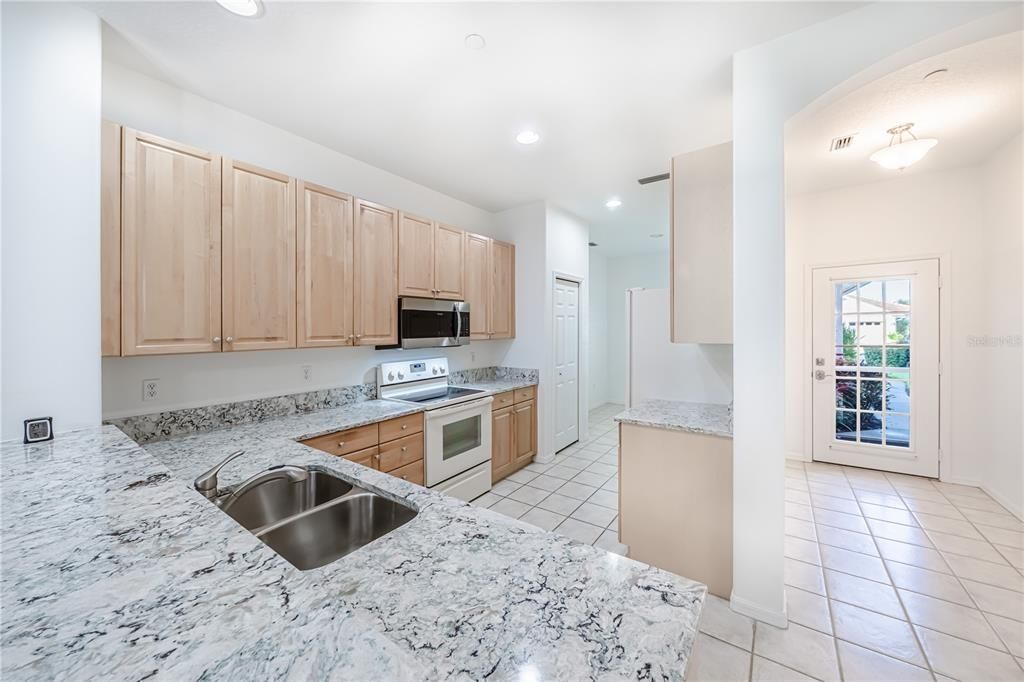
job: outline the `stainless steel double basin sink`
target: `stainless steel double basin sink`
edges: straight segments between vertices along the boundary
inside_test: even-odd
[[[416,516],[416,511],[404,505],[349,483],[322,470],[286,465],[271,468],[247,480],[232,493],[212,499],[216,505],[298,569],[305,570],[321,567],[346,555],[405,524]]]

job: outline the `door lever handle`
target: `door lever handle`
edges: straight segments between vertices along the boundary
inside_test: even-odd
[[[828,374],[823,370],[820,369],[815,371],[814,375],[816,380],[820,381],[833,376],[832,374]]]

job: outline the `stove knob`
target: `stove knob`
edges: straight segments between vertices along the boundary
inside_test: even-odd
[[[443,368],[442,368],[439,370],[440,374],[445,374],[446,370]]]
[[[438,373],[438,368],[434,367],[432,370],[432,373],[435,375],[439,374]]]
[[[394,380],[394,373],[390,371],[387,377],[389,381]]]
[[[404,375],[400,372],[398,374],[398,379],[400,380],[404,379]]]

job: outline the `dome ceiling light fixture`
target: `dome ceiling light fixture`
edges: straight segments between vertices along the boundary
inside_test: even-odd
[[[938,139],[918,139],[911,131],[914,123],[906,123],[891,128],[887,131],[890,136],[890,141],[888,146],[873,153],[869,158],[884,168],[901,170],[919,161],[938,143]],[[910,135],[910,140],[904,140],[904,134]]]
[[[263,8],[261,0],[216,0],[219,5],[230,12],[239,16],[251,18],[262,16]]]

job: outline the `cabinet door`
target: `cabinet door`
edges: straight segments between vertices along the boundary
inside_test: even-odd
[[[515,249],[514,245],[494,240],[492,244],[491,255],[491,284],[492,288],[491,305],[491,327],[489,331],[492,338],[515,338]]]
[[[465,243],[465,300],[470,306],[470,339],[488,339],[490,330],[491,290],[491,269],[490,262],[491,240],[487,237],[467,233]]]
[[[514,425],[513,407],[500,409],[492,412],[492,482],[496,482],[512,472],[514,461],[514,436],[515,432]]]
[[[354,248],[353,243],[353,199],[348,195],[309,183],[297,181],[297,298],[296,302],[297,326],[297,346],[304,347],[345,346],[352,344],[354,338],[353,323]]]
[[[356,199],[355,203],[354,280],[354,329],[356,345],[394,344],[398,342],[398,318],[397,309],[398,287],[398,249],[399,241],[398,216],[396,211],[376,204]]]
[[[515,435],[514,439],[515,449],[513,458],[516,463],[520,463],[522,460],[532,458],[536,452],[537,435],[536,418],[536,403],[533,399],[522,403],[518,403],[513,407],[514,417]]]
[[[423,219],[404,213],[399,213],[399,249],[398,253],[399,275],[399,295],[432,298],[436,292],[434,283],[435,227],[431,221]]]
[[[455,228],[443,225],[437,225],[435,235],[435,296],[442,299],[463,300],[465,295],[464,278],[465,256],[465,233]]]
[[[121,352],[121,329],[120,304],[121,271],[121,125],[103,120],[101,128],[101,356],[119,356]]]
[[[295,297],[295,182],[287,176],[225,158],[223,184],[223,325],[225,351],[291,348],[296,346]]]
[[[122,139],[122,355],[138,355],[221,351],[221,159],[217,155],[126,128]]]

